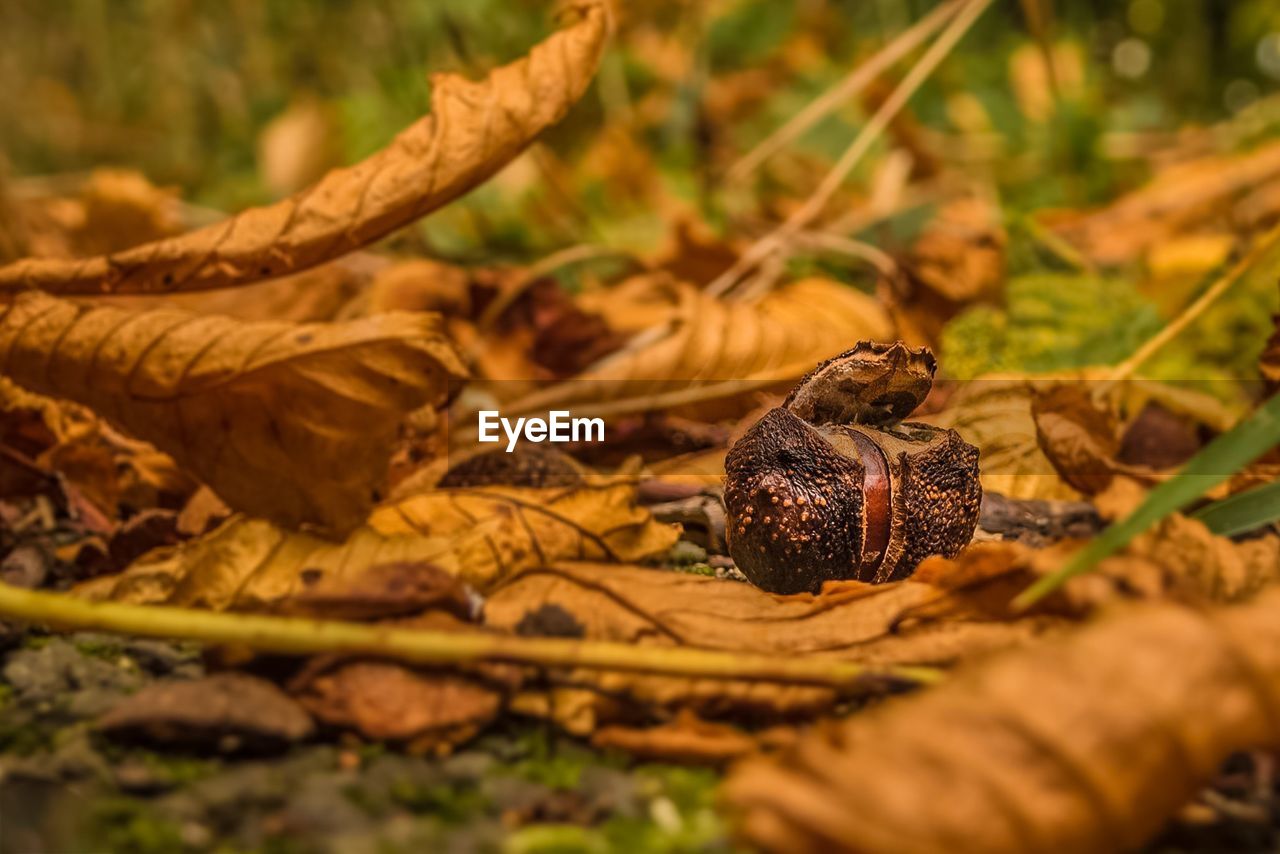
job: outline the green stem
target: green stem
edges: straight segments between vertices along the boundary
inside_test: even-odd
[[[778,656],[703,649],[642,646],[622,643],[394,628],[380,625],[303,618],[224,613],[164,606],[147,606],[83,600],[68,595],[26,590],[0,583],[0,617],[23,622],[47,624],[58,629],[96,631],[215,644],[237,645],[280,654],[360,653],[387,657],[412,663],[445,665],[485,661],[549,667],[572,667],[684,677],[753,680],[847,688],[864,679],[879,677],[929,684],[941,680],[940,671],[925,667],[866,667],[855,663],[813,656]]]

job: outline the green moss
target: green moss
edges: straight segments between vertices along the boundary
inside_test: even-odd
[[[576,825],[562,824],[544,824],[523,827],[510,834],[505,841],[503,847],[504,854],[607,854],[616,849],[601,831]],[[628,846],[628,851],[641,851],[645,849]]]
[[[1155,307],[1139,295],[1129,280],[1076,274],[1038,273],[1015,277],[1007,283],[1005,307],[975,306],[955,318],[943,331],[940,362],[951,377],[967,380],[991,372],[1047,372],[1119,363],[1162,326]]]
[[[463,824],[475,816],[490,810],[490,801],[472,786],[463,784],[440,784],[424,786],[405,781],[392,784],[389,793],[394,801],[416,813],[429,814],[447,824]]]
[[[717,574],[715,568],[704,562],[698,562],[674,567],[674,571],[690,574],[713,577]]]
[[[92,808],[89,839],[94,840],[95,849],[122,854],[170,854],[186,850],[178,823],[154,813],[144,802],[128,798],[107,798],[97,802]]]
[[[123,666],[136,666],[132,659],[127,656],[124,646],[116,641],[107,637],[91,637],[75,636],[72,641],[74,648],[83,655],[95,658]]]

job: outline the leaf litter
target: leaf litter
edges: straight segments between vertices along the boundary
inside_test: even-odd
[[[728,767],[718,800],[738,839],[766,850],[1111,850],[1144,846],[1200,793],[1224,815],[1214,776],[1243,750],[1275,748],[1267,642],[1280,549],[1272,514],[1250,510],[1251,527],[1224,538],[1205,525],[1218,501],[1275,481],[1273,455],[1221,476],[1219,486],[1158,521],[1027,610],[1021,593],[1077,565],[1103,528],[1150,504],[1207,445],[1270,411],[1253,387],[1221,379],[1278,379],[1274,326],[1255,307],[1275,302],[1276,146],[1229,152],[1217,140],[1241,134],[1234,125],[1192,135],[1150,159],[1152,180],[1097,204],[1014,212],[977,176],[963,182],[905,101],[986,5],[978,0],[935,13],[930,28],[953,22],[892,95],[868,95],[871,118],[815,191],[806,176],[826,164],[791,138],[747,159],[763,204],[755,214],[711,216],[679,200],[641,139],[676,96],[627,100],[628,78],[603,51],[616,12],[601,2],[573,3],[561,31],[478,83],[436,75],[430,113],[373,156],[285,199],[182,234],[192,211],[135,173],[96,172],[76,193],[1,198],[0,333],[0,549],[7,584],[71,590],[85,610],[2,591],[10,617],[42,613],[54,625],[173,625],[173,636],[218,637],[201,676],[114,644],[19,635],[2,683],[21,687],[3,715],[32,725],[35,756],[56,755],[68,775],[102,772],[101,756],[275,752],[319,762],[326,774],[435,773],[453,759],[484,764],[520,718],[632,758]],[[910,579],[881,585],[836,580],[816,594],[774,596],[746,584],[728,559],[718,481],[726,447],[797,378],[861,338],[938,347],[945,377],[922,410],[980,449],[986,501],[976,541],[954,558],[928,558]],[[397,259],[370,245],[493,178],[507,200],[533,198],[549,232],[576,220],[601,237],[597,195],[619,205],[612,245],[570,245],[527,267],[457,263],[431,244],[393,236]],[[479,408],[522,414],[564,407],[628,420],[616,450],[508,466],[458,455]],[[498,797],[509,845],[597,841],[603,807],[573,784]],[[1063,98],[1088,98],[1070,44],[1009,63],[1024,119],[1050,128]],[[696,93],[706,156],[741,155],[719,127],[773,105],[750,68]],[[605,55],[598,83],[606,124],[586,156],[533,141],[585,95]],[[454,780],[494,782],[454,771],[391,795],[438,819],[459,808]],[[102,687],[37,727],[44,670]],[[867,200],[839,186],[882,133],[889,145]],[[626,200],[659,211],[665,246],[632,244]],[[664,43],[633,11],[618,34],[626,50]],[[477,203],[464,212],[499,247],[504,215]],[[140,790],[174,778],[124,762],[112,774]],[[924,21],[875,60],[886,68],[926,37]],[[684,822],[665,794],[645,806],[669,831]],[[949,118],[982,129],[983,107],[955,98]],[[814,61],[803,40],[784,47],[786,76]],[[269,180],[291,190],[320,169],[282,177],[277,151]],[[699,779],[697,816],[710,819],[711,776]],[[903,219],[924,197],[939,203],[913,226]],[[837,86],[801,115],[827,113]],[[848,223],[885,223],[879,232],[839,231]],[[325,789],[320,813],[348,811]],[[363,642],[313,644],[330,631]],[[694,63],[669,42],[671,68]],[[549,209],[532,182],[557,187]]]

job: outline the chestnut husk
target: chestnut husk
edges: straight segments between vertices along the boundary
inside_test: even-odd
[[[868,424],[809,423],[785,406],[770,410],[733,445],[726,458],[725,496],[729,553],[739,569],[755,585],[775,593],[818,592],[825,581],[849,579],[877,583],[907,578],[927,555],[955,556],[971,539],[977,523],[982,496],[977,449],[962,440],[955,431],[915,422]]]

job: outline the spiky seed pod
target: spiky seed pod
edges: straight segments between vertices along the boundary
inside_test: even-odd
[[[730,553],[741,571],[756,585],[777,593],[816,592],[826,580],[845,579],[880,582],[907,577],[928,554],[954,555],[972,538],[981,500],[977,451],[953,431],[899,420],[917,407],[929,391],[936,364],[928,350],[864,342],[821,365],[803,379],[781,407],[771,410],[733,445],[726,459],[726,499]]]

